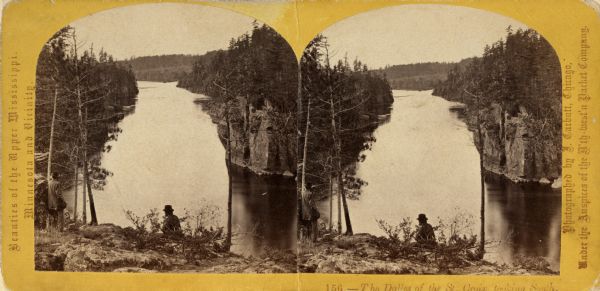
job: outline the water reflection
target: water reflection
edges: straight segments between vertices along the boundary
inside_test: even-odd
[[[561,192],[553,190],[546,186],[516,184],[487,174],[486,179],[486,189],[487,199],[486,203],[487,215],[486,232],[491,238],[501,241],[496,246],[490,247],[488,256],[492,259],[509,263],[513,261],[516,256],[544,256],[554,269],[558,270],[560,255]],[[494,223],[501,220],[502,224]]]
[[[235,167],[232,170],[232,181],[234,194],[233,201],[233,223],[234,235],[232,251],[247,254],[259,254],[268,249],[277,249],[290,250],[296,248],[296,189],[295,179],[277,176],[258,176],[246,170]]]

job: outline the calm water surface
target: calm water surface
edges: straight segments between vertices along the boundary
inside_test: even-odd
[[[366,152],[367,160],[359,165],[358,175],[368,182],[359,200],[349,200],[349,208],[355,233],[366,232],[383,236],[375,221],[379,218],[396,224],[404,217],[416,218],[419,213],[425,213],[435,225],[440,218],[447,223],[461,214],[472,220],[461,232],[479,234],[479,215],[480,203],[478,154],[473,143],[473,135],[456,115],[448,110],[453,103],[431,95],[430,91],[394,91],[395,99],[391,116],[381,118],[386,121],[374,132],[377,139],[371,151]],[[140,215],[147,213],[152,208],[162,209],[163,204],[172,204],[176,214],[182,216],[185,209],[192,211],[211,204],[219,208],[218,225],[225,226],[227,221],[228,180],[224,149],[217,137],[216,126],[193,100],[202,96],[176,87],[174,83],[139,82],[140,92],[135,111],[120,122],[119,126],[123,131],[116,141],[110,142],[112,149],[102,157],[102,165],[113,173],[104,189],[94,192],[99,223],[109,222],[125,226],[130,225],[123,210],[131,210]],[[486,239],[494,242],[487,248],[487,259],[510,263],[518,255],[544,257],[557,269],[560,255],[560,192],[540,187],[528,187],[498,180],[487,180],[486,185]],[[260,177],[235,168],[232,172],[233,194],[233,206],[234,252],[249,255],[260,254],[265,248],[292,249],[296,247],[296,197],[294,180],[288,178]],[[328,201],[320,205],[322,214],[327,214]],[[72,204],[72,191],[65,196]]]
[[[480,225],[480,183],[479,156],[473,142],[473,135],[456,115],[449,110],[453,103],[432,95],[430,91],[396,91],[391,116],[381,118],[385,122],[375,130],[376,141],[370,151],[366,151],[366,160],[359,165],[358,176],[367,181],[359,200],[349,200],[350,215],[355,233],[365,232],[380,235],[384,234],[379,228],[376,220],[381,219],[397,225],[404,217],[411,217],[416,225],[418,213],[425,213],[429,218],[429,222],[435,226],[440,219],[447,223],[461,215],[466,219],[470,218],[470,223],[463,223],[462,233],[479,235]],[[554,268],[558,268],[560,244],[560,216],[561,200],[560,191],[537,187],[526,187],[503,181],[487,180],[486,184],[485,217],[486,240],[493,241],[487,249],[486,258],[493,261],[511,263],[517,255],[545,257]],[[321,213],[329,214],[329,202],[325,201],[320,206]]]
[[[225,164],[225,149],[218,139],[216,126],[198,104],[192,102],[197,98],[207,98],[176,87],[176,83],[137,82],[140,90],[134,112],[125,117],[118,125],[122,131],[117,140],[109,143],[111,150],[102,156],[102,166],[113,173],[103,190],[94,191],[94,196],[99,223],[113,223],[124,226],[131,225],[123,211],[130,210],[139,215],[143,215],[153,208],[161,209],[166,204],[171,204],[179,217],[183,216],[185,210],[194,211],[212,205],[219,209],[215,225],[226,226],[227,220],[228,176]],[[296,204],[295,183],[293,179],[259,177],[238,169],[232,172],[233,193],[232,214],[234,252],[249,255],[261,253],[265,248],[294,249],[296,230]],[[73,200],[73,195],[71,191],[65,194],[70,205]],[[77,210],[81,214],[81,199]]]

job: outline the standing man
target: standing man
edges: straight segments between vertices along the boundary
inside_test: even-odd
[[[48,183],[48,199],[47,204],[49,217],[48,218],[49,230],[53,229],[62,232],[64,223],[64,216],[63,211],[66,205],[62,195],[62,191],[60,182],[58,180],[60,175],[56,172],[53,172],[50,179]]]
[[[307,233],[309,238],[314,242],[316,242],[318,235],[318,221],[320,214],[317,208],[313,191],[314,191],[314,186],[310,183],[306,183],[306,197],[303,202],[302,207],[302,218],[307,225]]]
[[[433,228],[429,223],[427,223],[428,219],[425,214],[419,214],[418,217],[419,224],[419,228],[416,234],[415,238],[418,244],[428,247],[436,246],[436,240]]]
[[[165,205],[164,209],[162,210],[165,212],[165,216],[163,224],[162,229],[163,234],[171,236],[171,235],[178,236],[182,234],[181,229],[180,222],[179,218],[175,215],[174,214],[174,210],[171,205]]]
[[[319,225],[318,220],[320,217],[320,213],[316,205],[316,203],[314,195],[315,186],[311,185],[310,196],[310,201],[311,223],[311,228],[312,242],[316,242],[319,235]]]

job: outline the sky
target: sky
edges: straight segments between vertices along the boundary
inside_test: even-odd
[[[218,8],[187,4],[153,4],[137,5],[103,11],[81,19],[70,24],[75,28],[79,42],[86,48],[93,44],[95,50],[102,48],[115,58],[120,60],[135,56],[144,56],[166,54],[202,54],[211,50],[227,48],[230,39],[251,30],[251,24],[254,19],[234,12]]]
[[[442,5],[406,5],[375,10],[356,15],[336,23],[322,32],[328,39],[330,50],[334,60],[343,58],[346,54],[351,61],[356,57],[371,68],[379,68],[388,65],[405,64],[421,62],[456,62],[465,58],[482,55],[485,45],[494,43],[506,35],[506,28],[510,25],[514,28],[527,28],[524,24],[498,14],[470,8]]]
[[[356,15],[336,23],[325,30],[323,34],[328,37],[334,60],[347,56],[352,60],[357,57],[371,68],[377,68],[389,65],[434,61],[443,62],[455,62],[465,58],[482,55],[484,47],[504,37],[509,24],[516,28],[527,27],[514,20],[497,14],[469,8],[441,5],[405,5],[375,10]],[[79,41],[88,47],[93,44],[95,49],[102,48],[117,59],[125,59],[135,56],[142,56],[166,54],[202,54],[211,50],[226,48],[231,38],[236,37],[250,30],[253,18],[227,10],[199,5],[169,4],[162,3],[129,6],[100,12],[71,23],[76,30]]]

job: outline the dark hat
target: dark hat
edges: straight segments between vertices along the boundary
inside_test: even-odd
[[[174,212],[174,210],[171,205],[165,205],[163,211],[168,212]]]
[[[419,214],[417,219],[420,221],[427,221],[428,219],[425,214],[421,214],[423,213]]]

